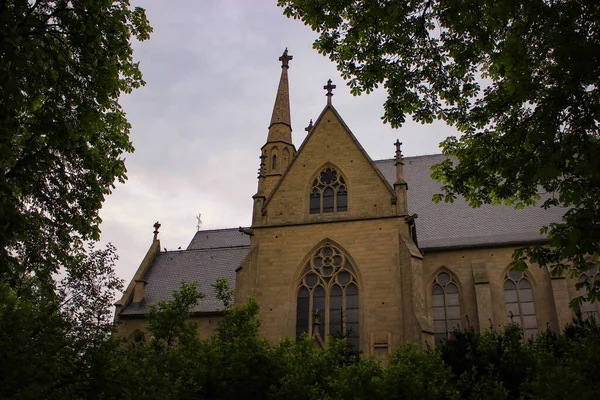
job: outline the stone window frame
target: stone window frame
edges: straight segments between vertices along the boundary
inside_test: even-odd
[[[326,346],[330,336],[339,337],[345,337],[347,341],[352,347],[353,352],[358,353],[360,349],[360,293],[359,278],[356,269],[347,253],[331,242],[325,242],[312,252],[310,258],[305,264],[296,289],[296,338],[299,339],[304,332],[314,337],[318,335],[317,339],[322,346]],[[342,303],[339,311],[332,309],[334,301]],[[321,304],[323,308],[318,310],[317,304]],[[331,330],[338,328],[337,333]],[[338,324],[336,319],[341,318]],[[332,299],[340,297],[337,301]],[[334,294],[339,291],[339,295]]]
[[[450,338],[455,328],[462,329],[462,295],[461,286],[456,276],[452,272],[445,268],[441,268],[434,274],[430,285],[431,303],[433,317],[434,331],[434,339],[437,346],[442,340]],[[454,315],[454,318],[449,318],[449,308],[458,310],[458,315]],[[436,290],[442,290],[438,293],[435,293]]]
[[[345,213],[348,211],[348,185],[347,180],[339,168],[331,164],[327,164],[319,169],[317,173],[312,176],[309,192],[309,215],[323,215]],[[336,174],[334,180],[326,180],[327,170]],[[326,202],[326,198],[331,198],[331,207]],[[319,201],[318,208],[315,203],[315,199]],[[328,191],[332,192],[330,196],[325,195]]]
[[[523,329],[524,339],[536,338],[539,328],[538,316],[535,305],[535,293],[533,279],[526,273],[509,267],[504,276],[503,285],[503,291],[505,303],[505,307],[508,323],[515,323]],[[514,285],[514,289],[508,287]]]
[[[268,169],[270,173],[275,173],[277,172],[280,165],[279,154],[279,150],[277,146],[273,146],[270,151],[269,157],[267,161],[267,162],[269,169]]]

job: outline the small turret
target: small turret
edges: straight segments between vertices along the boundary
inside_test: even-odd
[[[404,171],[403,166],[404,166],[402,153],[401,152],[401,147],[402,143],[398,140],[394,143],[396,148],[395,155],[396,179],[394,186],[394,190],[396,194],[397,199],[396,203],[397,211],[399,215],[408,215],[407,204],[407,183],[404,178]]]

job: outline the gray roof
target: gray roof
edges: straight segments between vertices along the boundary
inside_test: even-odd
[[[547,210],[537,206],[517,210],[510,206],[496,205],[484,205],[479,208],[471,208],[461,196],[452,203],[432,203],[432,196],[440,191],[441,184],[430,177],[432,166],[444,160],[444,156],[439,154],[404,158],[404,171],[405,179],[408,184],[408,210],[410,214],[417,213],[416,225],[419,248],[423,250],[444,249],[471,246],[491,246],[539,242],[546,238],[539,232],[541,227],[560,220],[565,211],[563,207],[553,207]],[[374,162],[392,186],[396,179],[394,159],[374,161]]]
[[[229,228],[227,229],[219,229],[215,230],[197,231],[187,248],[187,250],[193,250],[208,249],[228,247],[246,246],[250,245],[250,237],[240,232],[239,232],[237,228]]]
[[[179,288],[182,281],[198,283],[198,290],[205,295],[192,311],[197,312],[217,312],[223,310],[223,304],[216,299],[214,290],[211,286],[219,277],[227,277],[233,290],[235,283],[235,270],[242,262],[249,251],[249,240],[248,245],[231,247],[224,246],[207,249],[171,251],[161,252],[156,255],[149,266],[143,278],[147,282],[144,300],[138,304],[129,304],[119,315],[130,315],[145,314],[149,312],[149,304],[154,304],[163,299],[167,300],[172,299],[172,293]],[[195,238],[202,234],[207,243],[216,243],[215,238],[231,236],[236,237],[239,232],[235,229],[208,231],[199,231]]]

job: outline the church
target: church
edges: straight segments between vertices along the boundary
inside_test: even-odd
[[[204,297],[192,311],[201,336],[209,336],[223,314],[223,304],[216,299],[211,284],[223,276],[235,287],[235,302],[241,305],[250,295],[260,302],[261,335],[274,343],[286,337],[297,337],[307,332],[322,347],[333,337],[345,337],[356,353],[384,357],[406,340],[428,347],[448,337],[455,328],[499,329],[511,321],[520,325],[528,338],[543,329],[559,330],[574,317],[568,303],[579,294],[572,278],[550,275],[547,270],[532,266],[524,273],[511,269],[512,251],[523,246],[546,243],[539,228],[561,219],[564,209],[531,207],[519,210],[505,206],[485,205],[474,210],[460,197],[453,203],[432,203],[432,196],[440,191],[440,182],[432,181],[430,167],[444,160],[443,154],[404,158],[398,141],[390,159],[372,161],[332,103],[334,85],[329,81],[326,86],[326,104],[317,120],[307,127],[308,135],[298,148],[293,144],[288,79],[291,57],[286,50],[280,58],[281,74],[265,145],[261,149],[257,190],[253,198],[252,226],[198,231],[185,250],[161,251],[157,222],[151,246],[120,300],[114,305],[117,330],[121,336],[142,338],[150,305],[171,297],[182,281],[196,281]],[[586,315],[597,314],[596,304],[583,303]],[[579,279],[594,279],[593,271]]]

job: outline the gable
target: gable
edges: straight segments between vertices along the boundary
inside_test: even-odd
[[[327,106],[324,110],[300,148],[287,171],[275,187],[265,204],[267,224],[279,224],[308,222],[323,219],[329,220],[337,218],[347,219],[395,215],[395,208],[392,204],[392,200],[395,196],[391,186],[386,180],[343,121],[333,106]],[[348,210],[342,213],[330,213],[321,215],[309,214],[309,194],[315,177],[327,166],[336,168],[346,181],[348,194]]]

